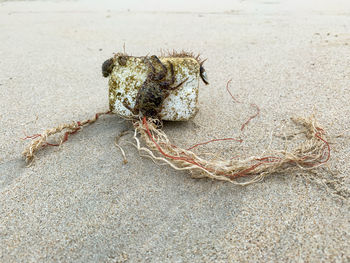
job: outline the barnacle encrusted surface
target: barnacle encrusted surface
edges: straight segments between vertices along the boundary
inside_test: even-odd
[[[163,101],[163,108],[160,114],[161,119],[165,120],[178,121],[188,120],[194,117],[198,110],[197,106],[198,98],[200,64],[194,58],[188,57],[184,58],[180,57],[165,57],[160,59],[163,64],[167,67],[168,71],[167,79],[171,78],[168,60],[174,65],[175,79],[174,86],[188,78],[186,82],[179,88],[171,92],[169,96]],[[131,107],[134,107],[137,93],[148,75],[150,68],[143,57],[124,56],[121,63],[119,62],[122,55],[116,55],[114,62],[115,65],[109,79],[109,102],[110,110],[124,117],[132,117],[132,113],[123,105],[123,101]]]

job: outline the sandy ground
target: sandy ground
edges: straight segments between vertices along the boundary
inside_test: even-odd
[[[232,156],[247,156],[264,151],[273,137],[272,147],[279,149],[284,145],[279,135],[291,116],[307,116],[315,112],[318,120],[331,136],[332,157],[328,169],[319,169],[315,175],[319,178],[329,178],[330,174],[349,192],[350,124],[350,5],[345,1],[313,1],[303,6],[301,1],[224,1],[221,5],[197,0],[187,7],[182,1],[172,5],[152,0],[143,10],[135,0],[124,6],[105,1],[103,6],[90,1],[52,2],[0,2],[0,262],[213,262],[283,262],[350,262],[350,219],[348,195],[339,196],[331,187],[326,188],[309,181],[310,174],[305,172],[275,175],[249,187],[238,187],[228,183],[208,180],[194,180],[185,172],[179,172],[141,157],[133,147],[124,143],[131,137],[126,136],[123,141],[129,163],[122,166],[122,156],[113,143],[116,135],[131,125],[115,116],[102,117],[96,124],[86,128],[59,148],[48,148],[40,152],[34,165],[26,169],[21,153],[27,142],[20,140],[26,134],[37,133],[61,123],[90,118],[95,112],[108,110],[107,80],[101,77],[100,64],[114,52],[121,51],[124,43],[128,52],[134,55],[157,54],[160,49],[184,49],[202,53],[207,58],[206,67],[211,84],[200,88],[200,111],[193,121],[186,123],[167,123],[165,129],[174,142],[184,146],[214,138],[240,135],[240,125],[255,111],[248,105],[255,102],[261,109],[260,116],[252,121],[242,136],[244,143],[218,143],[202,147],[204,151],[224,152]],[[248,104],[234,104],[225,90],[225,83],[232,78],[232,93]]]

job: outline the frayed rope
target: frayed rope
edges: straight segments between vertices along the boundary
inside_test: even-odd
[[[69,135],[73,134],[80,130],[85,126],[93,123],[102,115],[110,114],[112,111],[106,111],[108,112],[96,113],[92,119],[89,119],[84,121],[80,121],[74,122],[67,124],[62,124],[54,128],[46,130],[43,133],[30,136],[26,136],[23,140],[32,139],[31,143],[25,148],[22,154],[25,158],[27,163],[30,165],[35,157],[35,153],[40,149],[46,146],[59,146],[68,140]],[[46,140],[50,137],[63,131],[66,131],[58,143],[50,143]]]
[[[184,149],[176,146],[172,143],[164,132],[156,127],[153,120],[144,118],[134,122],[135,134],[134,132],[135,145],[139,152],[144,152],[149,157],[155,161],[160,161],[165,163],[177,170],[187,170],[191,172],[194,177],[199,178],[207,177],[213,179],[227,181],[241,185],[247,185],[261,180],[268,175],[299,169],[304,170],[314,169],[326,163],[330,158],[330,146],[326,139],[326,133],[317,123],[315,118],[312,116],[308,118],[291,118],[294,123],[304,128],[302,132],[305,136],[305,141],[290,152],[284,151],[276,151],[274,156],[255,156],[242,160],[233,158],[226,160],[207,160],[200,157],[190,150],[195,147]],[[147,147],[141,146],[138,136],[139,133]],[[242,181],[238,178],[249,177],[250,179]]]

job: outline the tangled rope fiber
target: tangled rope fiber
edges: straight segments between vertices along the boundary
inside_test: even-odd
[[[80,121],[64,124],[62,124],[54,128],[45,130],[42,134],[35,134],[31,136],[27,136],[22,140],[32,139],[31,143],[25,148],[22,154],[25,158],[27,163],[30,165],[35,157],[35,153],[40,149],[47,146],[59,146],[68,140],[69,135],[74,134],[80,130],[85,126],[96,122],[98,118],[102,115],[110,114],[112,111],[106,111],[108,112],[96,113],[92,119],[85,120],[80,122]],[[49,137],[61,132],[65,131],[64,135],[58,143],[50,143],[47,141]]]
[[[228,181],[240,185],[247,185],[261,180],[268,175],[299,169],[304,170],[314,169],[326,163],[330,157],[330,146],[325,137],[325,132],[317,123],[315,118],[312,116],[308,118],[293,118],[292,121],[297,125],[302,127],[302,132],[305,136],[305,140],[291,151],[276,151],[274,156],[252,156],[246,159],[208,160],[202,158],[190,150],[192,147],[188,149],[184,149],[176,146],[172,143],[164,132],[156,127],[153,120],[142,119],[134,122],[135,133],[133,138],[136,142],[136,147],[139,152],[144,152],[149,157],[155,161],[160,161],[165,163],[177,170],[189,170],[195,178],[201,178],[206,177],[218,180]],[[137,134],[139,134],[147,147],[142,146]],[[241,181],[241,177],[249,177],[248,180]]]
[[[326,138],[326,133],[318,124],[314,116],[306,118],[292,118],[292,121],[297,125],[302,128],[301,133],[304,134],[305,140],[290,151],[283,150],[279,151],[274,151],[273,155],[252,156],[245,159],[240,159],[234,158],[223,160],[208,160],[201,157],[191,150],[197,146],[205,144],[214,141],[237,140],[233,138],[217,139],[201,143],[187,149],[175,146],[162,129],[156,129],[155,120],[144,117],[133,121],[135,146],[141,154],[144,153],[154,161],[159,161],[169,165],[176,170],[187,170],[196,178],[208,178],[231,182],[238,185],[246,185],[260,181],[267,176],[270,175],[295,170],[307,170],[314,169],[326,163],[330,158],[331,150]],[[85,126],[93,123],[102,115],[109,114],[112,112],[108,111],[106,112],[98,113],[91,119],[60,125],[54,128],[46,130],[41,134],[37,134],[23,138],[32,140],[22,153],[29,165],[31,164],[37,151],[46,146],[59,146],[68,140],[69,135],[73,134],[80,130]],[[58,143],[49,143],[47,139],[53,135],[65,132]],[[124,151],[118,143],[119,136],[115,143],[121,150],[124,159],[124,163],[127,163]],[[140,137],[143,142],[145,146],[141,144]]]

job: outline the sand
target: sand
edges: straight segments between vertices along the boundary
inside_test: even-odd
[[[332,175],[349,192],[350,152],[350,64],[350,4],[345,1],[313,1],[304,6],[301,1],[225,1],[220,6],[197,0],[188,7],[184,1],[169,5],[152,0],[143,10],[136,1],[120,6],[109,1],[100,6],[91,1],[19,2],[10,1],[0,3],[0,234],[0,262],[248,262],[348,262],[350,258],[350,229],[349,196],[342,196],[309,180],[310,174],[305,172],[280,174],[267,178],[262,182],[245,187],[204,179],[195,181],[185,172],[175,171],[169,167],[157,165],[148,159],[140,157],[135,148],[125,143],[132,136],[125,136],[121,141],[129,162],[123,166],[121,153],[114,143],[114,138],[131,124],[115,116],[104,116],[93,125],[85,128],[60,147],[47,148],[37,154],[38,159],[27,169],[21,153],[27,143],[19,138],[74,120],[83,120],[108,109],[107,79],[102,78],[100,67],[103,61],[126,46],[126,51],[134,55],[157,54],[162,49],[183,49],[201,53],[208,59],[205,65],[211,85],[200,87],[200,110],[193,121],[178,123],[165,123],[165,130],[177,145],[185,146],[215,138],[242,136],[245,142],[219,142],[200,148],[208,152],[222,152],[226,156],[246,156],[263,152],[273,138],[271,148],[283,148],[282,131],[291,127],[289,121],[291,116],[307,116],[315,112],[318,120],[329,133],[332,151],[328,168],[318,169],[314,176],[327,179]],[[262,111],[241,134],[240,126],[254,111],[248,103],[256,103]],[[224,89],[230,78],[232,93],[247,104],[235,104]]]

